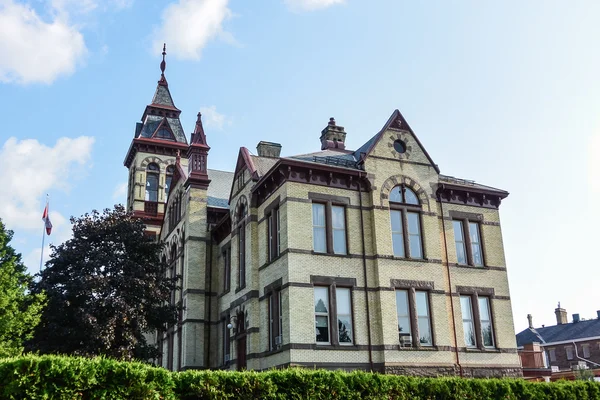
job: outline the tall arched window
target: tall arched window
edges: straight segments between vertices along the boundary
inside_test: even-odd
[[[394,256],[408,258],[423,259],[423,252],[421,222],[421,212],[422,208],[415,192],[411,189],[402,185],[393,188],[389,195],[390,215],[391,222],[392,240]]]
[[[175,168],[172,164],[166,168],[166,172],[165,191],[165,199],[167,198],[169,193],[173,176]]]
[[[155,163],[149,163],[146,169],[146,185],[145,200],[147,201],[158,202],[158,193],[159,171],[160,171],[159,166]]]

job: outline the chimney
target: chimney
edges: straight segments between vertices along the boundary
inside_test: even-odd
[[[560,307],[560,303],[559,301],[558,306],[555,310],[555,313],[558,326],[559,325],[568,323],[567,317],[567,313],[565,309]]]
[[[580,316],[577,312],[576,314],[573,314],[573,322],[576,323],[580,321]]]
[[[532,315],[530,314],[528,314],[527,317],[529,325],[529,328],[532,329],[534,328],[532,319]]]
[[[257,146],[257,151],[259,156],[264,157],[279,158],[281,151],[281,144],[270,142],[260,141]]]
[[[597,316],[599,320],[600,318],[600,310],[597,310]]]
[[[345,149],[345,140],[346,134],[343,126],[337,126],[335,120],[332,116],[329,121],[327,126],[322,130],[320,139],[321,141],[321,150],[332,149]]]

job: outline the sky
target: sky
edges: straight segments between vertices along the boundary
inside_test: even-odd
[[[377,132],[398,107],[443,173],[510,191],[500,210],[516,332],[528,327],[526,315],[531,312],[535,326],[556,324],[554,309],[559,301],[569,314],[580,313],[582,318],[594,318],[600,307],[598,242],[600,238],[600,55],[598,48],[600,1],[571,2],[543,0],[490,2],[461,0],[421,2],[393,0],[160,0],[0,0],[0,106],[3,116],[0,131],[0,217],[14,233],[13,244],[33,274],[39,270],[43,224],[41,218],[47,193],[50,197],[50,216],[55,228],[45,243],[59,244],[70,237],[70,217],[125,202],[127,174],[123,161],[138,122],[156,87],[163,42],[167,43],[166,77],[186,133],[192,132],[197,112],[201,110],[210,150],[209,168],[232,171],[240,145],[254,151],[260,139],[281,143],[283,156],[318,151],[320,132],[332,115],[347,130],[346,147],[356,149]]]

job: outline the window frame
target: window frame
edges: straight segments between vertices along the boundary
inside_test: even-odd
[[[322,254],[345,255],[349,254],[347,206],[350,202],[342,201],[336,197],[330,198],[328,199],[326,195],[312,198],[311,205],[312,231],[313,239],[313,248],[312,250],[314,254]],[[344,252],[335,252],[335,245],[333,221],[333,207],[337,208],[341,208],[343,213],[343,229],[336,229],[343,232],[344,248]],[[323,229],[325,233],[325,251],[315,250],[315,228]],[[314,205],[321,205],[324,209],[325,225],[315,225],[314,214]]]
[[[224,271],[223,278],[223,293],[229,293],[231,286],[231,246],[229,245],[222,248],[222,254]]]
[[[278,258],[281,253],[281,239],[280,232],[281,234],[280,219],[280,210],[279,206],[276,206],[267,213],[267,243],[268,261],[271,262]]]
[[[582,350],[582,354],[583,358],[589,359],[591,356],[591,349],[589,344],[585,343],[581,345]]]
[[[473,292],[459,292],[460,305],[461,311],[461,316],[463,323],[463,337],[464,335],[464,324],[465,322],[462,298],[468,298],[470,302],[470,307],[471,317],[473,325],[475,337],[475,346],[468,346],[465,339],[465,345],[467,349],[494,350],[498,348],[495,326],[493,308],[493,294]],[[485,340],[483,334],[483,322],[485,321],[489,322],[491,331],[492,346],[485,345]],[[490,320],[482,320],[480,301],[481,299],[486,299],[488,310]]]
[[[282,327],[282,299],[281,288],[272,291],[267,295],[268,305],[267,303],[268,311],[268,320],[269,346],[268,351],[274,351],[280,348],[283,342]],[[276,343],[277,337],[281,337],[279,345]]]
[[[331,297],[331,291],[329,286],[319,285],[315,285],[313,289],[314,306],[313,308],[315,328],[315,341],[317,345],[328,345],[332,344],[332,337],[333,339],[332,331],[331,316],[332,312]],[[321,341],[317,340],[318,337],[316,329],[317,327],[317,319],[319,318],[326,317],[327,324],[328,340],[326,341]],[[326,291],[325,298],[327,301],[327,312],[321,312],[316,311],[316,289],[323,289]]]
[[[435,347],[435,342],[434,327],[431,309],[431,293],[432,287],[398,286],[395,287],[396,305],[396,310],[399,346],[403,346],[407,343],[400,338],[404,336],[409,336],[410,348],[418,348],[422,347],[429,348]],[[429,343],[422,343],[421,340],[419,318],[427,318],[430,339]],[[398,293],[404,293],[406,297],[407,314],[400,315],[398,308]],[[427,315],[419,315],[418,308],[418,298],[417,293],[423,293],[425,296]],[[400,317],[404,318],[408,317],[409,333],[400,334]]]
[[[550,362],[556,362],[556,350],[555,348],[551,348],[549,349],[548,350],[548,357]]]
[[[328,312],[327,317],[329,338],[329,342],[318,342],[316,339],[316,320],[317,314],[313,307],[313,320],[315,324],[315,343],[319,348],[326,347],[349,347],[356,346],[355,320],[354,299],[353,293],[356,286],[356,278],[351,278],[316,276],[311,276],[311,282],[313,285],[313,299],[316,288],[324,288],[327,290]],[[339,338],[338,313],[338,298],[337,300],[338,289],[348,289],[349,308],[350,314],[349,320],[351,333],[350,338],[350,342],[340,342]],[[325,314],[319,314],[320,317]]]
[[[159,191],[160,177],[160,168],[157,163],[152,162],[147,165],[146,168],[145,193],[144,200],[147,202],[155,202],[155,203],[159,202],[159,195],[160,189]],[[148,189],[149,181],[151,177],[156,180],[156,189],[151,191]],[[155,193],[156,201],[151,199],[152,196],[148,193]]]
[[[565,346],[565,350],[566,358],[569,362],[570,361],[574,360],[574,351],[573,346],[569,345],[570,346]]]
[[[236,231],[237,235],[237,287],[236,292],[238,292],[246,287],[246,246],[246,218],[248,214],[248,208],[240,199],[237,212],[237,227]]]
[[[224,365],[229,365],[231,361],[230,356],[231,358],[231,346],[230,339],[231,341],[230,329],[227,327],[230,322],[230,316],[228,313],[223,321],[223,361]],[[229,360],[226,358],[229,357]]]
[[[484,243],[481,226],[481,216],[479,215],[468,216],[461,213],[457,213],[457,216],[452,216],[452,226],[455,245],[456,257],[456,261],[458,265],[475,267],[480,268],[485,268],[487,264],[485,254]],[[455,222],[460,222],[461,227],[463,250],[465,254],[466,262],[462,263],[458,258],[458,253],[457,249],[458,243],[456,235]],[[481,259],[481,263],[476,263],[473,248],[474,244],[471,237],[472,224],[476,226],[477,237],[479,241],[476,244],[478,248]]]
[[[419,260],[426,260],[425,244],[424,241],[422,216],[423,212],[423,208],[418,195],[414,190],[404,184],[400,184],[391,189],[390,194],[397,188],[400,188],[400,198],[402,202],[391,200],[391,195],[389,196],[390,228],[392,235],[392,252],[394,257],[405,258]],[[416,235],[410,232],[409,215],[417,215],[418,240],[418,244],[420,251],[420,256],[414,256],[411,251],[411,237]],[[402,240],[402,255],[395,249],[393,235],[400,231],[392,231],[392,221],[393,215],[400,215],[400,223]],[[408,190],[414,195],[419,204],[409,203],[406,202],[406,192]]]

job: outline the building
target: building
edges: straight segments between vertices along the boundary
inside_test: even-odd
[[[283,157],[280,143],[259,142],[256,155],[241,147],[232,173],[209,169],[209,137],[203,129],[200,113],[188,144],[166,78],[163,52],[162,73],[151,104],[146,107],[124,162],[130,173],[128,207],[147,222],[148,232],[167,244],[165,258],[171,265],[170,273],[182,276],[182,289],[171,298],[186,308],[177,325],[157,334],[163,355],[158,362],[169,369],[217,368],[262,370],[276,367],[297,366],[351,370],[360,369],[411,375],[522,376],[516,345],[498,208],[507,191],[443,175],[399,111],[394,111],[381,130],[356,151],[345,149],[346,130],[331,118],[315,141],[317,152]]]
[[[574,379],[577,375],[577,371],[589,369],[594,376],[600,377],[600,311],[595,319],[582,320],[578,314],[573,314],[572,322],[568,321],[567,312],[559,304],[555,311],[557,325],[534,328],[532,315],[528,315],[529,327],[516,335],[517,343],[525,377],[548,380],[565,379]]]

